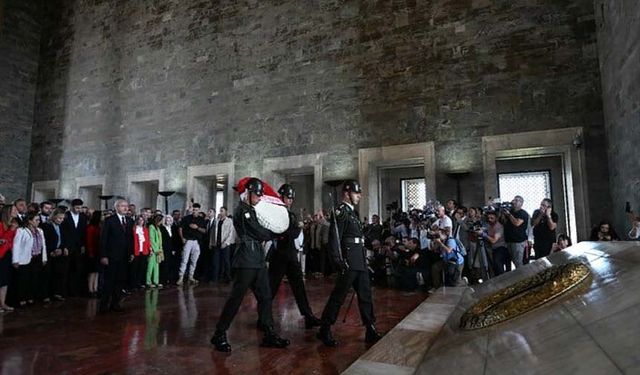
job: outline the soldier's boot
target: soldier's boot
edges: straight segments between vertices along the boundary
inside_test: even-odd
[[[330,347],[334,347],[338,346],[338,341],[333,338],[331,331],[331,327],[328,325],[322,325],[319,331],[316,336],[319,340],[323,342],[324,345]]]
[[[305,316],[304,321],[305,319],[305,328],[308,329],[321,326],[322,323],[321,320],[312,314]]]
[[[216,349],[217,350],[223,352],[231,352],[231,346],[228,341],[227,339],[226,332],[217,330],[216,331],[210,341],[212,345],[214,345]]]
[[[378,332],[373,324],[371,324],[366,326],[365,342],[368,343],[374,343],[378,341],[382,338],[383,335]]]
[[[264,347],[279,348],[286,348],[290,344],[290,340],[279,337],[273,330],[269,328],[265,330],[265,335],[260,345],[260,346]]]

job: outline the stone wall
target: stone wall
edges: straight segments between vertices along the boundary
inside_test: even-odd
[[[613,212],[608,218],[615,221],[615,227],[626,236],[629,226],[624,214],[625,201],[631,201],[635,212],[640,212],[640,35],[640,2],[633,0],[606,1],[598,0],[595,4],[598,28],[598,41],[602,82],[604,113],[609,155],[611,190],[613,203],[611,207]]]
[[[2,153],[2,166],[0,170],[0,192],[10,201],[19,197],[25,197],[28,187],[29,163],[35,99],[40,44],[39,1],[0,0],[0,60],[0,149]]]
[[[462,189],[468,205],[483,203],[481,136],[578,126],[585,128],[585,147],[590,168],[588,177],[592,216],[599,217],[609,194],[593,4],[592,0],[436,1],[419,0],[395,2],[315,0],[311,1],[114,1],[81,0],[58,6],[43,55],[33,153],[44,154],[51,163],[32,162],[32,180],[61,179],[62,195],[72,195],[74,176],[108,175],[105,192],[119,194],[126,191],[126,172],[165,168],[167,189],[185,192],[186,166],[235,161],[236,177],[261,172],[263,158],[326,152],[323,175],[326,180],[357,176],[357,148],[431,141],[436,141],[438,195],[442,200],[455,193],[455,185],[445,172],[462,169],[472,171]]]

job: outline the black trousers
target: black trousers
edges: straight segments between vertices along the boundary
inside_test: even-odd
[[[102,270],[104,279],[103,289],[100,301],[100,310],[106,310],[111,307],[118,307],[122,298],[122,290],[124,286],[126,278],[126,262],[113,262],[110,260],[109,266],[102,266]]]
[[[20,265],[18,269],[18,301],[24,301],[38,299],[43,299],[47,297],[44,293],[43,287],[44,289],[48,283],[44,273],[44,267],[42,261],[42,255],[41,254],[31,258],[31,262],[26,265]]]
[[[303,276],[300,263],[296,260],[278,259],[269,263],[269,271],[270,289],[272,293],[272,299],[275,298],[284,276],[286,275],[290,285],[300,312],[305,317],[313,315],[307,296],[304,283]]]
[[[70,296],[75,297],[81,296],[81,295],[86,293],[87,289],[86,275],[84,267],[85,265],[82,259],[82,254],[80,253],[80,249],[69,249],[68,264],[68,276],[67,280],[68,286],[67,290],[68,290]]]
[[[229,328],[239,309],[247,290],[251,289],[258,303],[259,324],[266,330],[271,330],[273,326],[272,309],[272,301],[269,283],[268,272],[266,268],[254,269],[244,268],[240,268],[235,270],[231,293],[226,302],[222,311],[221,317],[216,326],[217,331],[225,331]]]
[[[146,272],[147,256],[144,255],[134,256],[134,257],[130,265],[129,285],[129,289],[133,290],[139,288],[144,285],[146,281],[145,276],[146,276]]]
[[[373,308],[372,293],[368,271],[360,271],[350,270],[339,275],[334,288],[325,307],[321,318],[323,325],[333,325],[337,320],[340,308],[344,303],[346,297],[351,287],[353,287],[358,297],[358,303],[361,319],[364,325],[370,325],[375,323],[375,318]]]
[[[51,267],[52,293],[55,295],[66,297],[67,295],[67,290],[66,288],[68,280],[69,264],[69,260],[68,256],[61,255],[56,257],[51,257],[50,262]]]

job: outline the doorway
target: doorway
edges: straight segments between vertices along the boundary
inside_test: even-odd
[[[217,213],[220,207],[226,206],[228,195],[228,175],[224,174],[218,174],[220,175],[202,176],[193,177],[193,189],[189,198],[196,202],[201,204],[203,210],[205,211],[211,208],[215,209]],[[227,207],[228,209],[233,210],[233,207]]]
[[[556,234],[567,234],[569,230],[569,220],[575,220],[569,217],[566,197],[567,193],[564,183],[564,173],[561,155],[554,156],[511,159],[496,159],[496,169],[498,181],[498,196],[503,201],[511,201],[516,194],[524,198],[523,208],[531,217],[535,210],[539,208],[542,199],[549,198],[553,201],[553,208],[559,218]]]
[[[85,206],[94,209],[102,209],[101,205],[101,201],[99,197],[102,195],[102,185],[95,185],[93,186],[79,186],[78,192],[79,198],[83,200]]]
[[[299,220],[304,220],[307,215],[314,215],[314,177],[313,173],[293,173],[284,175],[285,181],[291,185],[292,185],[295,191],[295,198],[292,206],[291,211],[298,215]],[[275,189],[280,188],[277,185]]]
[[[132,182],[130,189],[130,199],[131,203],[135,204],[138,209],[146,208],[150,208],[151,210],[155,210],[159,208],[158,202],[159,180],[146,181]]]
[[[406,213],[413,208],[418,208],[422,209],[426,202],[426,188],[424,174],[424,165],[415,165],[413,166],[391,167],[381,167],[378,169],[379,203],[381,219],[385,220],[391,216],[394,210],[400,209]]]

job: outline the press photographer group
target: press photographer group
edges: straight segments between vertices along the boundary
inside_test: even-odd
[[[531,260],[544,257],[554,252],[561,251],[572,244],[571,238],[565,233],[558,233],[558,215],[554,209],[552,200],[547,198],[541,201],[539,207],[531,215],[523,209],[524,200],[523,196],[515,196],[511,201],[490,198],[483,206],[465,207],[450,199],[443,205],[436,201],[430,201],[421,209],[414,208],[407,212],[400,210],[396,201],[386,206],[388,219],[382,224],[378,215],[372,215],[370,223],[364,224],[370,274],[375,284],[395,287],[405,290],[423,289],[431,292],[442,285],[453,286],[464,283],[475,284],[522,266]],[[620,240],[610,222],[603,221],[594,227],[590,239],[596,241]],[[632,227],[629,237],[634,240],[640,237],[640,220],[629,208],[628,213]]]

